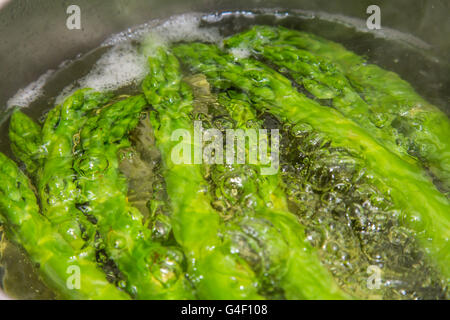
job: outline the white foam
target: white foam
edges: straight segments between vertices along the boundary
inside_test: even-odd
[[[195,14],[185,14],[183,15],[175,16],[153,29],[161,38],[170,43],[182,41],[190,42],[197,41],[216,43],[220,42],[222,39],[217,28],[200,28],[201,15]]]
[[[146,59],[137,52],[136,48],[129,43],[122,43],[112,48],[99,59],[88,75],[79,81],[81,87],[87,87],[101,91],[106,90],[106,91],[118,89],[122,86],[128,85],[139,82],[144,78],[147,72]]]
[[[65,88],[57,98],[55,103],[61,103],[64,99],[75,91],[81,88],[91,88],[97,91],[113,91],[128,85],[137,84],[142,81],[148,71],[146,56],[150,54],[151,49],[149,44],[145,44],[145,54],[138,52],[135,46],[131,45],[131,40],[142,41],[149,38],[153,44],[167,45],[174,42],[185,41],[199,41],[213,43],[219,43],[222,39],[217,28],[201,28],[200,25],[202,14],[183,14],[171,18],[163,22],[158,21],[154,21],[144,24],[133,29],[129,29],[111,37],[102,44],[102,46],[112,46],[97,62],[92,69],[89,74]]]
[[[250,50],[247,48],[238,47],[236,48],[232,48],[228,51],[237,59],[241,59],[248,58],[251,54]]]
[[[197,41],[212,43],[217,43],[221,42],[222,38],[219,33],[218,29],[214,27],[202,28],[200,26],[202,19],[205,15],[201,13],[190,13],[186,14],[176,15],[164,21],[156,20],[150,22],[114,35],[106,40],[102,45],[112,45],[132,39],[140,41],[150,34],[157,37],[166,43],[172,43],[182,41],[190,42]]]
[[[44,74],[40,76],[37,80],[31,83],[26,87],[21,89],[11,98],[7,102],[7,109],[14,107],[26,107],[30,105],[34,101],[38,98],[43,95],[44,91],[43,89],[49,77],[53,74],[54,70],[49,70]]]
[[[80,88],[91,88],[97,91],[113,91],[125,86],[136,84],[142,81],[148,71],[145,57],[138,53],[137,49],[129,42],[122,42],[117,44],[107,51],[96,63],[89,73],[84,77],[80,79],[75,83],[65,88],[55,101],[59,104],[66,97],[75,91]]]

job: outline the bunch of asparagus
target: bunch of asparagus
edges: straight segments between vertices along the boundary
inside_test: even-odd
[[[141,52],[148,58],[149,72],[136,96],[120,96],[83,89],[76,92],[49,112],[42,127],[20,111],[13,112],[10,124],[11,150],[23,166],[25,173],[10,159],[0,153],[0,222],[5,225],[9,238],[25,248],[46,283],[63,297],[73,299],[255,299],[276,298],[299,299],[345,299],[365,296],[343,281],[344,276],[328,263],[330,258],[309,235],[315,216],[329,217],[340,213],[351,221],[351,230],[360,236],[351,238],[370,257],[371,242],[382,241],[388,225],[407,230],[430,261],[446,286],[450,278],[449,257],[450,204],[447,195],[437,188],[423,167],[429,168],[434,176],[447,189],[449,171],[448,118],[418,96],[409,85],[394,74],[372,65],[336,44],[305,33],[279,28],[259,26],[225,40],[226,52],[213,45],[198,43],[180,44],[170,47],[144,41]],[[180,142],[171,140],[172,132],[183,130],[193,136],[195,119],[202,111],[208,127],[223,131],[227,128],[246,130],[267,128],[264,117],[273,119],[282,130],[282,168],[276,175],[261,175],[263,166],[258,164],[191,164],[174,162],[171,151]],[[140,161],[136,168],[145,168],[145,154],[150,147],[158,149],[158,165],[148,165],[145,170],[157,170],[153,184],[158,190],[134,193],[143,199],[129,199],[130,189],[122,161]],[[72,265],[80,268],[80,287],[67,286],[68,271]],[[200,88],[181,71],[180,60],[206,88]],[[235,48],[249,50],[254,57],[244,58],[232,55]],[[333,108],[322,105],[323,99],[331,99]],[[200,101],[207,103],[206,111],[196,107]],[[267,62],[280,68],[279,72],[267,66]],[[194,149],[194,141],[183,147]],[[374,216],[387,218],[380,223]],[[308,93],[297,91],[301,85]],[[413,248],[401,243],[403,250]]]
[[[423,245],[439,265],[442,273],[448,278],[450,271],[447,263],[449,255],[448,244],[450,226],[448,216],[450,203],[446,195],[440,192],[420,167],[405,160],[389,150],[385,145],[377,141],[363,128],[334,109],[330,109],[307,97],[295,89],[289,80],[260,62],[250,58],[236,59],[233,55],[222,52],[215,46],[198,43],[178,45],[174,50],[178,57],[197,72],[203,72],[221,89],[238,88],[248,94],[255,107],[264,108],[284,122],[296,124],[307,124],[327,138],[332,148],[344,149],[354,157],[362,160],[374,185],[385,195],[390,195],[404,215],[405,224],[417,232]]]

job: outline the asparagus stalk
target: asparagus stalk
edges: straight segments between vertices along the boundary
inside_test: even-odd
[[[377,125],[384,128],[393,134],[397,142],[412,155],[419,158],[423,165],[429,168],[441,182],[445,190],[450,190],[450,142],[448,138],[448,132],[450,132],[450,121],[444,113],[417,94],[410,84],[402,79],[395,73],[383,69],[376,65],[367,63],[365,59],[346,49],[341,45],[308,33],[283,28],[257,27],[256,31],[274,45],[287,45],[307,50],[312,53],[332,61],[340,71],[344,73],[351,83],[370,106],[371,117]]]
[[[74,299],[129,299],[128,295],[118,289],[107,281],[104,274],[97,268],[96,264],[88,259],[64,240],[47,219],[39,213],[39,208],[29,180],[18,168],[16,164],[4,155],[0,153],[0,200],[0,220],[6,223],[7,230],[12,240],[23,246],[30,256],[33,262],[37,264],[42,275],[48,285],[59,293],[65,298]],[[79,267],[80,287],[71,289],[67,284],[71,275],[70,267]]]
[[[306,240],[304,229],[298,222],[293,214],[289,212],[284,191],[284,186],[278,173],[273,175],[261,175],[261,165],[232,166],[216,165],[212,174],[213,178],[220,187],[216,193],[220,197],[225,198],[231,194],[234,188],[238,189],[239,199],[251,199],[250,206],[245,206],[243,218],[238,217],[234,219],[243,238],[255,238],[265,244],[256,250],[261,257],[258,267],[261,271],[259,276],[272,278],[275,286],[281,287],[287,299],[344,299],[350,297],[341,291],[334,281],[330,273],[321,265],[316,252]],[[220,103],[229,113],[236,122],[236,128],[245,130],[248,123],[253,123],[255,128],[261,128],[247,95],[229,91],[227,94],[221,94],[219,98]],[[233,231],[231,239],[239,239],[234,245],[239,248],[242,241],[237,235],[237,231]],[[229,181],[240,181],[234,184]],[[246,252],[245,248],[240,250]]]
[[[160,150],[163,164],[163,171],[168,193],[173,210],[171,220],[175,238],[186,254],[188,263],[188,273],[196,288],[198,297],[202,299],[259,299],[263,297],[257,293],[258,287],[258,282],[254,273],[245,261],[237,255],[230,252],[229,244],[223,242],[219,235],[222,228],[217,212],[211,207],[206,185],[200,166],[183,163],[175,163],[172,159],[172,149],[178,143],[170,140],[173,133],[177,130],[183,130],[193,135],[193,125],[189,119],[190,114],[193,109],[191,92],[185,83],[181,81],[181,76],[177,59],[166,48],[158,47],[155,52],[149,59],[150,72],[143,84],[143,90],[148,101],[157,112],[152,113],[151,121],[155,130],[156,142]],[[193,147],[192,142],[186,142],[189,149]]]
[[[308,240],[317,248],[322,262],[330,269],[342,288],[360,298],[407,299],[439,299],[444,295],[447,284],[417,240],[415,232],[400,223],[399,214],[401,213],[392,202],[390,196],[380,192],[367,175],[364,160],[349,154],[346,149],[330,147],[328,139],[307,124],[290,125],[285,123],[280,129],[283,140],[280,157],[282,161],[280,172],[287,187],[286,191],[290,210],[296,214],[305,228]],[[382,282],[380,288],[367,287],[368,268],[378,266],[382,272]],[[426,283],[426,287],[418,288],[417,283]]]
[[[367,132],[335,110],[324,107],[295,90],[288,79],[266,66],[251,59],[236,59],[232,56],[222,53],[217,47],[198,43],[178,45],[173,49],[174,53],[195,71],[205,73],[214,84],[221,88],[237,87],[246,92],[256,106],[268,109],[273,114],[283,120],[292,123],[306,123],[325,135],[331,142],[331,147],[348,149],[354,155],[363,159],[370,173],[373,183],[386,195],[391,195],[398,208],[402,208],[402,221],[417,232],[424,248],[432,255],[444,276],[448,279],[450,275],[450,269],[447,262],[450,254],[448,247],[450,224],[448,217],[450,206],[448,199],[440,193],[420,169],[403,160],[375,141]]]
[[[40,126],[25,114],[18,110],[16,110],[11,117],[9,131],[9,136],[12,150],[17,159],[18,159],[24,163],[27,171],[31,176],[34,176],[37,170],[42,166],[43,160],[42,160],[45,156],[45,152],[43,146]]]
[[[152,242],[150,231],[143,223],[142,214],[128,203],[127,196],[127,184],[118,167],[118,149],[130,146],[130,142],[126,134],[138,124],[141,111],[148,105],[142,94],[118,102],[102,110],[98,114],[87,121],[80,134],[81,142],[78,149],[79,155],[74,164],[77,173],[78,183],[81,193],[79,206],[87,213],[95,218],[97,229],[103,241],[103,246],[108,255],[115,263],[125,278],[124,288],[136,299],[186,299],[192,297],[182,269],[183,256],[176,248],[164,247],[157,243]]]
[[[225,40],[225,47],[232,49],[244,49],[260,56],[280,68],[282,72],[287,73],[295,82],[303,87],[318,99],[332,99],[333,106],[345,116],[353,120],[360,125],[380,143],[407,161],[414,162],[413,158],[408,155],[408,146],[398,145],[398,137],[397,130],[389,126],[383,126],[372,113],[371,108],[361,97],[352,86],[350,82],[342,72],[329,60],[288,44],[282,44],[278,42],[272,43],[273,38],[266,27],[255,26],[249,31],[235,35]],[[267,32],[270,36],[265,36]]]
[[[439,293],[439,278],[423,256],[423,251],[414,239],[403,239],[390,230],[402,230],[413,237],[414,233],[399,225],[395,210],[389,211],[391,206],[389,201],[361,176],[364,164],[342,151],[327,147],[327,141],[319,141],[320,134],[311,132],[312,128],[305,125],[290,128],[286,123],[280,129],[283,140],[280,158],[288,163],[281,164],[279,175],[267,176],[258,175],[258,166],[246,166],[235,167],[216,165],[210,174],[217,188],[211,192],[219,198],[215,206],[222,208],[224,212],[235,211],[236,207],[248,211],[250,203],[257,216],[249,223],[238,223],[242,227],[233,233],[236,245],[252,261],[265,261],[262,265],[268,268],[260,268],[259,264],[254,265],[262,272],[266,272],[264,279],[272,279],[275,274],[277,278],[271,286],[280,288],[280,280],[287,279],[281,285],[290,284],[294,290],[294,284],[303,277],[296,275],[293,282],[283,272],[287,257],[283,255],[275,256],[285,258],[273,266],[269,263],[273,259],[266,248],[281,247],[287,243],[289,248],[297,248],[284,232],[277,237],[278,246],[272,243],[270,227],[261,223],[261,219],[267,219],[273,227],[283,219],[271,220],[260,213],[264,208],[264,204],[271,204],[265,209],[271,212],[277,209],[283,213],[288,212],[284,199],[289,195],[290,211],[298,216],[305,229],[292,234],[304,240],[305,235],[319,250],[312,255],[319,253],[321,262],[325,263],[342,286],[355,296],[376,298],[375,293],[382,293],[384,297],[390,297],[401,290],[411,291],[407,284],[416,279],[422,283],[432,283],[425,295],[430,298]],[[219,94],[220,108],[228,111],[237,128],[245,129],[251,123],[256,130],[261,127],[261,120],[256,119],[255,113],[246,94],[229,91]],[[383,279],[398,279],[393,286],[382,286],[378,292],[366,289],[367,267],[375,263],[383,269]],[[252,237],[255,232],[260,232],[256,239],[263,239],[264,246],[262,248],[256,244],[248,245],[251,241],[242,241],[250,236],[238,236],[247,231]],[[410,259],[415,256],[414,268],[408,267],[408,273],[402,269],[411,264],[400,257],[406,252],[411,253]],[[317,261],[303,265],[298,261],[295,270],[304,270],[311,266],[317,266]],[[310,290],[317,298],[321,298],[320,289]],[[301,290],[293,291],[298,294],[309,287],[302,282]],[[315,280],[315,285],[323,281],[328,277],[322,275],[319,281]],[[327,234],[327,240],[321,240],[320,233]],[[218,118],[221,111],[216,111],[213,118]],[[255,259],[254,252],[261,256],[261,260]],[[283,177],[283,183],[277,181],[278,176]],[[262,250],[247,250],[254,247]],[[286,226],[295,230],[297,226]],[[243,214],[240,210],[234,216]],[[334,287],[325,284],[326,289]],[[344,187],[350,182],[352,187]],[[229,215],[224,215],[228,222]]]
[[[93,255],[94,251],[92,247],[88,246],[87,242],[92,241],[95,233],[95,227],[88,221],[87,217],[76,208],[76,203],[79,193],[74,178],[73,164],[74,158],[73,152],[76,142],[76,135],[86,120],[85,113],[106,103],[109,99],[110,95],[93,92],[87,88],[76,92],[65,100],[63,104],[56,107],[49,112],[42,130],[42,145],[46,154],[43,164],[42,169],[38,171],[35,178],[41,202],[42,212],[58,229],[65,239],[77,250],[85,249],[87,255]]]

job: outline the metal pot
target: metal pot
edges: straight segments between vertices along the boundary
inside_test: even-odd
[[[172,15],[188,12],[206,12],[248,10],[260,8],[278,8],[284,10],[296,9],[342,15],[358,19],[364,24],[368,16],[366,10],[369,5],[376,4],[382,9],[382,27],[392,28],[414,36],[429,44],[428,51],[432,53],[435,60],[450,61],[450,22],[448,18],[450,11],[449,1],[429,0],[400,0],[396,1],[384,0],[373,1],[369,0],[314,0],[228,0],[72,0],[68,1],[36,0],[0,0],[0,115],[5,109],[7,100],[20,88],[35,80],[48,69],[55,69],[62,62],[95,48],[110,35],[155,18],[163,19]],[[78,5],[82,11],[82,30],[69,30],[66,25],[68,5]],[[450,87],[448,73],[442,71],[429,85],[428,96],[433,95],[433,86],[439,85],[445,89],[439,89],[441,93]],[[428,67],[427,62],[420,60],[408,69],[403,68],[399,73],[407,78],[420,77],[420,69]],[[0,293],[0,299],[8,297]],[[444,106],[448,111],[450,106]],[[0,142],[6,138],[0,137]]]

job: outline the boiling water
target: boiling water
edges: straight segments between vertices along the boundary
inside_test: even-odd
[[[77,89],[87,87],[100,91],[112,91],[119,94],[137,92],[140,83],[148,71],[146,61],[139,52],[139,43],[143,36],[151,33],[165,43],[197,41],[220,44],[224,37],[243,30],[254,24],[277,25],[310,32],[341,43],[354,52],[367,57],[369,61],[396,72],[412,84],[419,93],[446,112],[449,112],[446,105],[450,97],[446,89],[450,86],[449,67],[427,52],[427,44],[410,36],[387,30],[373,34],[364,31],[360,22],[343,17],[301,12],[263,12],[227,12],[219,14],[190,14],[178,16],[164,21],[152,21],[119,34],[112,36],[96,49],[73,60],[62,63],[58,69],[48,71],[35,82],[20,90],[8,102],[6,116],[17,106],[22,107],[24,112],[40,122],[45,117],[45,113]],[[419,264],[414,272],[404,271],[405,276],[390,279],[404,284],[394,284],[396,290],[368,292],[364,287],[366,262],[361,259],[347,259],[337,265],[321,244],[317,244],[314,233],[318,224],[306,217],[298,217],[305,226],[312,244],[318,246],[322,261],[336,276],[343,287],[351,291],[362,291],[361,295],[370,298],[445,298],[446,292],[445,284],[439,280],[433,268],[424,261],[415,261],[421,256],[415,253],[416,257],[411,263]],[[34,268],[22,250],[8,242],[4,236],[1,243],[0,278],[3,289],[13,297],[47,299],[56,297],[38,278],[34,272]],[[8,143],[7,116],[1,121],[0,134],[0,150],[13,158]],[[353,252],[355,246],[337,238],[328,240],[336,245],[345,246],[346,252],[355,255],[362,253]],[[346,232],[344,226],[339,230],[339,221],[327,221],[328,217],[322,217],[322,223],[338,224],[335,234]],[[352,268],[353,279],[342,265],[351,263],[362,264]],[[250,54],[244,50],[234,50],[233,54],[239,57],[245,57]],[[261,113],[261,118],[276,125],[277,120]],[[416,279],[421,272],[420,283]],[[414,245],[410,250],[418,250]],[[423,282],[427,282],[425,291]]]

